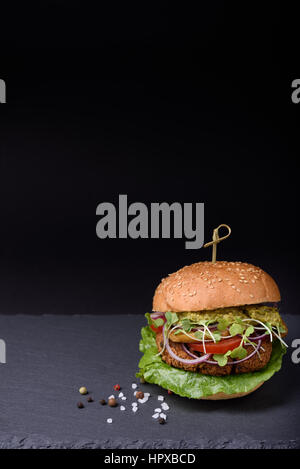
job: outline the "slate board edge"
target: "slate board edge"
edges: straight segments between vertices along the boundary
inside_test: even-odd
[[[244,441],[231,439],[215,440],[202,439],[197,441],[188,441],[180,440],[176,441],[168,440],[158,440],[154,441],[146,440],[112,439],[89,441],[91,440],[56,441],[48,438],[35,435],[21,437],[19,436],[8,436],[0,433],[0,449],[300,449],[300,440],[295,440],[285,441],[281,440],[272,442],[266,441],[252,440],[245,437]]]

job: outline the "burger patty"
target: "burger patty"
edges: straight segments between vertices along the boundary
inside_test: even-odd
[[[222,367],[214,364],[202,363],[194,365],[184,364],[170,356],[167,350],[165,349],[162,354],[162,360],[174,367],[183,369],[187,371],[199,372],[203,374],[214,376],[223,376],[236,373],[238,374],[256,371],[264,367],[269,362],[272,351],[272,342],[263,342],[259,352],[247,360],[239,364],[235,364],[235,360],[229,357],[227,365]],[[179,357],[188,360],[193,360],[183,349],[180,343],[169,341],[170,349]],[[156,342],[159,352],[163,349],[163,334],[159,332],[156,336]],[[254,350],[251,346],[247,346],[246,348],[248,355]]]

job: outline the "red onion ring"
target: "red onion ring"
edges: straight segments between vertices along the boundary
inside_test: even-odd
[[[150,312],[150,316],[152,320],[153,320],[160,318],[164,318],[165,317],[165,313],[155,312],[151,313]]]
[[[266,334],[263,334],[259,336],[253,336],[255,337],[250,336],[251,341],[256,341],[261,340],[266,337],[270,337],[269,333],[264,333]]]
[[[190,356],[194,358],[199,358],[198,356],[190,352],[186,346],[182,343],[182,349]]]
[[[183,359],[177,356],[172,350],[169,344],[169,342],[168,338],[165,333],[166,323],[163,328],[163,334],[166,347],[167,350],[170,356],[176,360],[184,364],[191,365],[198,364],[206,361],[211,355],[212,354],[206,354],[201,357],[196,357],[198,358],[190,360],[186,359]]]

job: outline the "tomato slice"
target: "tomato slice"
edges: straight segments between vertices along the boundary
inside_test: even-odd
[[[164,324],[161,326],[156,327],[153,323],[151,324],[150,325],[151,329],[157,334],[157,333],[161,333],[163,330]],[[164,321],[164,323],[166,322],[166,318],[164,316],[160,318]]]
[[[161,333],[163,329],[163,326],[155,327],[152,323],[150,326],[153,331],[157,334],[157,333]]]
[[[206,351],[208,353],[223,354],[227,352],[228,350],[232,350],[239,346],[241,341],[241,337],[236,336],[228,339],[223,339],[216,343],[212,342],[205,343]],[[203,343],[199,342],[197,343],[192,343],[188,344],[189,347],[191,351],[196,351],[204,353]]]

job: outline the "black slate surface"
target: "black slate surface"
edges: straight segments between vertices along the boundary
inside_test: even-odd
[[[139,410],[135,415],[130,408],[134,399],[131,384],[136,381],[135,376],[140,355],[138,348],[140,329],[145,322],[143,315],[117,316],[49,316],[1,315],[0,320],[0,338],[5,340],[7,348],[7,364],[0,364],[0,448],[65,448],[231,448],[300,447],[300,365],[293,364],[291,359],[292,347],[288,349],[282,369],[258,391],[241,399],[214,402],[189,400],[175,395],[170,396],[155,385],[146,384],[138,386],[152,395],[147,403],[139,405]],[[117,393],[112,388],[118,382],[128,400],[122,402],[127,411],[121,412],[119,407],[115,408],[99,405],[98,400]],[[167,425],[160,425],[151,416],[155,408],[159,407],[158,394],[164,395],[170,407]],[[284,316],[290,330],[288,343],[300,336],[300,319],[296,316]],[[95,402],[89,403],[78,392],[79,386],[86,386]],[[85,408],[79,410],[75,404],[80,400],[85,403]],[[112,425],[105,422],[108,417],[114,418]]]

